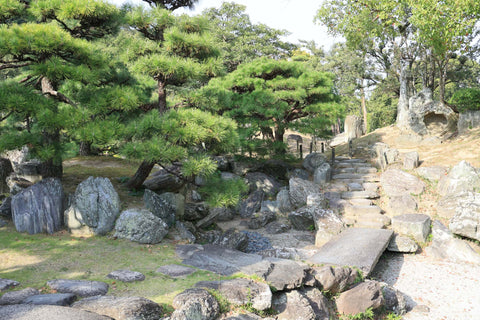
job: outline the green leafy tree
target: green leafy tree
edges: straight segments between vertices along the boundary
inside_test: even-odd
[[[223,60],[228,72],[234,71],[240,63],[249,62],[260,57],[267,57],[275,59],[280,59],[288,57],[296,46],[290,43],[282,41],[281,38],[289,34],[286,30],[278,30],[267,26],[263,24],[253,24],[248,16],[245,12],[246,7],[232,2],[223,2],[220,8],[213,8],[207,9],[201,14],[211,22],[212,26],[211,32],[220,45]]]
[[[329,74],[316,71],[299,62],[261,58],[250,63],[240,65],[237,70],[222,78],[212,79],[199,93],[200,98],[197,102],[201,107],[232,118],[239,123],[242,137],[249,140],[254,139],[261,132],[273,142],[283,144],[285,130],[294,127],[301,130],[310,125],[309,118],[316,117],[324,119],[328,122],[337,117],[339,110],[336,103],[338,99],[333,90],[333,77]],[[284,151],[283,146],[280,151]]]

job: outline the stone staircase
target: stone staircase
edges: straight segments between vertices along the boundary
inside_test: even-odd
[[[381,196],[378,192],[379,186],[379,176],[375,167],[363,159],[352,159],[344,157],[337,157],[333,167],[332,180],[330,185],[326,191],[331,202],[337,210],[341,213],[344,220],[350,227],[364,228],[383,229],[390,225],[390,218],[383,214],[383,210],[375,204]]]

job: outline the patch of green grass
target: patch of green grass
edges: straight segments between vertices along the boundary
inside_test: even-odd
[[[157,245],[145,245],[125,240],[106,237],[74,238],[65,231],[58,232],[52,235],[29,235],[16,232],[11,225],[0,229],[0,277],[19,281],[21,285],[13,290],[29,287],[46,290],[46,282],[53,279],[75,279],[103,281],[110,285],[109,294],[116,296],[141,296],[162,304],[171,304],[174,296],[184,290],[193,286],[196,282],[204,280],[221,280],[227,278],[211,272],[199,270],[191,275],[181,278],[172,278],[155,272],[160,266],[170,264],[180,264],[181,262],[175,255],[174,251],[175,243],[167,240]],[[125,283],[106,278],[107,273],[120,269],[127,269],[144,273],[147,278],[142,282]]]

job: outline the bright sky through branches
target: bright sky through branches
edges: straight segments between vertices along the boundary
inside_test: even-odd
[[[286,40],[297,44],[299,39],[304,40],[314,40],[318,45],[322,45],[327,51],[334,42],[340,41],[339,39],[335,39],[328,35],[325,27],[312,23],[317,10],[320,6],[323,0],[235,0],[234,2],[245,5],[246,11],[253,23],[263,23],[271,27],[278,29],[284,29],[292,33]],[[186,9],[185,12],[189,14],[199,14],[205,9],[213,7],[220,7],[223,1],[221,0],[200,0],[192,11]],[[128,1],[122,0],[107,0],[113,3],[119,5]],[[133,4],[146,3],[139,0],[130,0]],[[180,9],[174,12],[181,12]]]

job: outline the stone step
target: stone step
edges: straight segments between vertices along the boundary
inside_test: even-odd
[[[385,229],[385,225],[383,223],[374,221],[358,221],[352,226],[355,228],[377,229]]]
[[[363,178],[365,182],[380,182],[380,176],[375,174],[370,174],[366,175],[362,175],[362,180]]]
[[[339,168],[334,170],[335,175],[336,174],[347,173],[355,173],[356,171],[356,169],[352,167],[347,167],[343,168]]]
[[[354,182],[356,183],[350,183],[347,185],[348,191],[363,191],[365,190],[362,183],[358,183]]]
[[[341,174],[336,174],[332,176],[332,179],[335,180],[341,180],[339,179],[348,180],[359,180],[363,179],[363,176],[358,174],[350,173],[339,173]]]
[[[372,192],[377,192],[380,186],[380,184],[375,182],[366,182],[362,184],[365,191]]]
[[[349,192],[343,192],[341,196],[343,200],[344,199],[348,200],[353,199],[376,199],[380,197],[378,193],[374,192],[358,191],[353,191]]]
[[[373,173],[377,173],[377,169],[374,167],[358,167],[357,169],[356,167],[356,172],[360,174],[366,174]]]
[[[393,230],[379,230],[363,228],[348,228],[321,247],[318,253],[306,261],[313,264],[341,266],[350,266],[359,268],[363,273],[363,277],[367,277],[374,268],[380,257],[387,247],[393,234]]]
[[[366,206],[362,205],[354,205],[345,208],[345,215],[352,216],[358,216],[358,217],[371,214],[381,214],[383,210],[379,207],[375,205],[370,205]]]
[[[365,206],[369,206],[373,204],[372,200],[370,199],[350,199],[349,201],[351,205]]]
[[[353,163],[357,164],[358,163],[362,163],[362,164],[366,163],[366,160],[364,159],[344,159],[346,160],[342,160],[342,162],[347,163]]]

